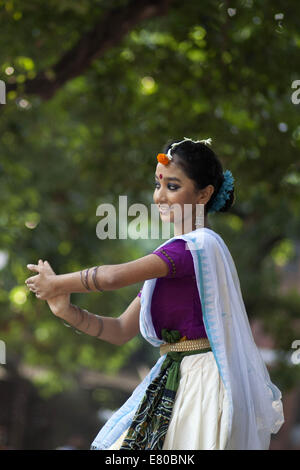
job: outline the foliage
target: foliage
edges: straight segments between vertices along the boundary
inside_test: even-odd
[[[296,322],[300,304],[299,292],[281,294],[278,265],[282,268],[293,259],[293,247],[299,236],[300,173],[299,158],[300,137],[299,106],[291,101],[293,80],[299,79],[300,46],[299,9],[297,2],[236,1],[234,8],[228,9],[226,2],[212,1],[169,2],[168,12],[139,22],[112,47],[101,53],[85,68],[78,67],[73,78],[60,85],[48,100],[37,87],[26,93],[26,85],[43,71],[50,81],[56,79],[53,70],[63,56],[113,8],[117,11],[126,10],[134,2],[89,0],[76,1],[2,0],[0,4],[1,43],[0,54],[0,78],[7,83],[7,104],[0,107],[0,245],[4,262],[0,273],[1,337],[7,344],[9,357],[19,362],[47,366],[50,373],[39,380],[42,387],[55,383],[54,393],[67,385],[62,374],[75,374],[79,367],[85,366],[113,373],[125,365],[135,350],[143,348],[140,338],[121,348],[75,333],[50,314],[46,303],[35,299],[24,287],[24,281],[28,276],[27,263],[48,260],[57,273],[71,272],[99,264],[122,263],[145,255],[161,243],[126,240],[99,240],[96,235],[96,207],[103,202],[118,204],[118,195],[127,195],[130,202],[151,202],[156,155],[170,138],[212,138],[213,146],[226,168],[230,169],[236,179],[236,202],[231,213],[211,215],[211,226],[225,238],[236,263],[249,317],[261,317],[281,348],[289,352],[292,340],[299,337]],[[74,294],[71,300],[92,312],[113,316],[122,314],[141,286],[131,286],[115,292],[84,295]],[[150,354],[140,356],[150,364]],[[282,22],[274,17],[280,13],[284,15]]]

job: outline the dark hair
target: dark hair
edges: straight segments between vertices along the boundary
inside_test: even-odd
[[[223,169],[221,162],[215,153],[206,144],[198,142],[198,143],[189,140],[185,140],[171,150],[172,160],[176,165],[180,166],[186,175],[194,182],[195,188],[197,190],[203,189],[208,185],[213,185],[215,189],[209,201],[205,206],[205,215],[206,215],[214,200],[224,180]],[[227,212],[234,202],[234,188],[233,188],[225,204],[219,211],[222,212]],[[165,146],[164,153],[167,153],[171,146],[171,145],[177,141],[173,141]]]

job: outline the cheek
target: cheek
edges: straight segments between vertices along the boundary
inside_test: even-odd
[[[170,201],[174,204],[178,204],[181,208],[182,214],[185,216],[190,216],[193,211],[194,200],[193,196],[190,192],[182,191],[181,192],[173,195],[173,197],[170,197]],[[186,203],[186,208],[185,206]]]
[[[190,199],[185,191],[181,189],[178,190],[171,193],[170,192],[169,198],[181,205],[185,204],[190,202]]]

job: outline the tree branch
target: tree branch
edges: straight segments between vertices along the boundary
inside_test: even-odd
[[[36,94],[45,100],[50,99],[56,92],[61,87],[69,80],[81,75],[90,65],[92,61],[103,55],[107,50],[120,43],[127,33],[141,22],[152,17],[166,14],[172,0],[132,0],[124,9],[114,9],[107,12],[100,22],[95,25],[94,29],[84,34],[73,48],[64,54],[61,58],[51,69],[51,74],[49,71],[40,71],[34,79],[28,80],[24,83],[24,94]],[[13,90],[17,90],[17,84],[7,84],[7,91]]]

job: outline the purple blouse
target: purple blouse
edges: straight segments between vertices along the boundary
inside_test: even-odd
[[[194,339],[202,337],[207,337],[203,321],[201,304],[196,281],[193,260],[190,250],[185,248],[186,242],[181,239],[177,239],[161,248],[151,252],[157,255],[167,263],[169,267],[169,273],[164,277],[157,279],[151,302],[151,313],[154,328],[159,339],[161,339],[161,329],[164,328],[177,330],[188,339]],[[138,295],[141,296],[141,290]]]

